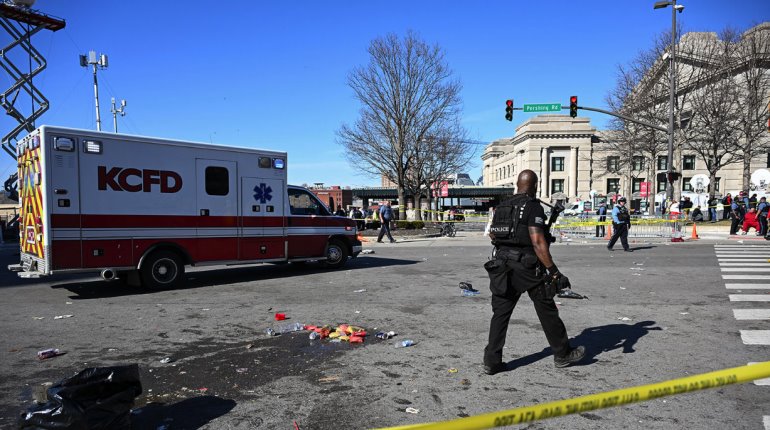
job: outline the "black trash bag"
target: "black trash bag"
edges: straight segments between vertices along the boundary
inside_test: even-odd
[[[137,364],[121,366],[88,368],[50,387],[47,391],[49,402],[32,407],[20,417],[19,429],[92,430],[130,429],[130,413],[134,398],[141,394],[142,390]]]

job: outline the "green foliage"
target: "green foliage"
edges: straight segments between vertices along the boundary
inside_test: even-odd
[[[410,230],[421,230],[425,225],[423,221],[415,221],[398,220],[396,223],[397,228],[401,229]]]

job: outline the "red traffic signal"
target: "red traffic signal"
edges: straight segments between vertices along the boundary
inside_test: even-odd
[[[578,100],[577,96],[571,96],[570,99],[570,116],[574,119],[577,115],[578,105]]]
[[[514,103],[512,99],[508,99],[507,101],[506,99],[506,108],[505,119],[509,121],[512,121],[513,115],[513,105]]]

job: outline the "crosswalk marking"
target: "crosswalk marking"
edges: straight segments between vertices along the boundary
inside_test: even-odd
[[[717,244],[719,245],[714,245],[715,249],[731,249],[729,248],[735,249],[758,248],[762,249],[760,248],[770,249],[770,246],[766,245],[758,245],[754,244],[750,245],[746,244],[745,245],[737,244]]]
[[[753,266],[760,267],[766,266],[770,267],[770,263],[766,262],[724,262],[720,261],[719,264],[721,266],[742,266],[749,267]]]
[[[733,309],[735,320],[766,320],[770,319],[770,309]]]
[[[749,268],[720,268],[721,271],[726,272],[770,272],[770,267],[766,268],[756,268],[753,267]]]
[[[727,289],[770,289],[770,284],[763,284],[743,283],[727,283],[725,285]]]
[[[762,379],[758,379],[753,381],[754,384],[757,385],[770,385],[770,378],[764,378]],[[761,364],[758,362],[749,362],[748,365]]]
[[[715,255],[718,258],[727,258],[734,257],[736,258],[741,257],[766,258],[770,257],[770,252],[754,252],[748,253],[750,252],[740,253],[727,253],[721,252]]]
[[[770,430],[770,416],[763,416],[763,422],[765,430]]]
[[[767,281],[769,276],[765,275],[722,275],[723,279],[728,280],[763,280]]]
[[[759,262],[770,263],[770,258],[722,258],[717,260],[719,262]]]
[[[730,301],[737,302],[770,302],[770,294],[730,294],[729,297]]]
[[[741,338],[744,344],[749,345],[770,345],[770,330],[740,330]]]

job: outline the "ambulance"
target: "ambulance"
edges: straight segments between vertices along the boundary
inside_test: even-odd
[[[17,143],[17,154],[21,212],[20,221],[20,264],[8,267],[23,277],[35,277],[74,271],[98,271],[105,280],[121,279],[131,285],[141,285],[151,288],[169,288],[181,284],[186,266],[297,262],[316,260],[331,268],[339,268],[362,251],[354,220],[336,216],[306,188],[287,185],[288,158],[285,152],[215,145],[48,126],[41,126]]]

